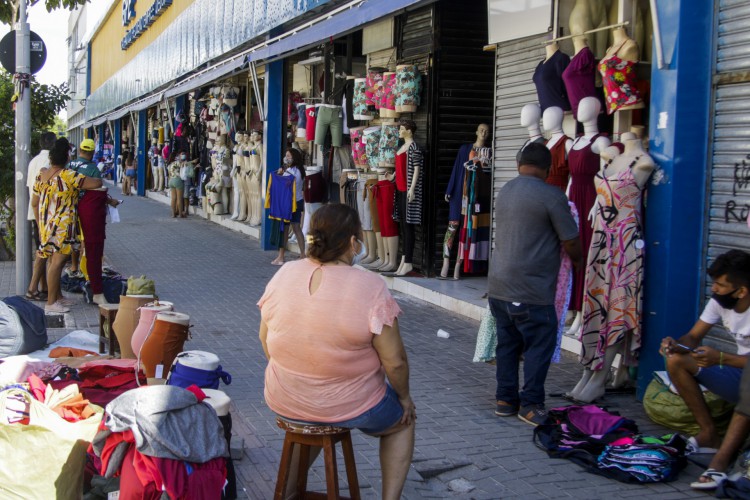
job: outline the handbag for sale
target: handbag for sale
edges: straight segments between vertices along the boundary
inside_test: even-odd
[[[146,278],[145,274],[138,277],[129,277],[127,281],[127,286],[126,295],[155,295],[155,284],[154,280]]]

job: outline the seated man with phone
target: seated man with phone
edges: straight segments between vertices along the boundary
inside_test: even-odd
[[[689,439],[693,449],[708,453],[715,452],[721,441],[700,388],[700,384],[715,394],[735,405],[739,400],[739,388],[743,369],[750,356],[750,253],[738,250],[730,250],[716,258],[709,268],[708,273],[712,280],[712,295],[699,319],[688,333],[677,339],[667,337],[662,340],[660,353],[666,357],[667,370],[672,382],[694,416],[700,429],[699,434]],[[713,325],[723,325],[737,342],[737,354],[733,354],[700,344]]]

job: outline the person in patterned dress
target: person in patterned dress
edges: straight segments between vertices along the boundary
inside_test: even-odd
[[[63,265],[78,243],[77,204],[81,190],[101,188],[102,182],[101,178],[92,178],[64,168],[69,158],[70,143],[64,138],[59,138],[50,152],[50,167],[41,170],[36,179],[31,202],[40,233],[40,243],[37,253],[38,257],[48,259],[47,273],[48,295],[45,311],[60,313],[68,312],[72,303],[63,298],[60,289],[60,279]]]

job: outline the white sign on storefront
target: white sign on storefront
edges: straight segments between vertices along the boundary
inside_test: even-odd
[[[488,0],[489,43],[493,44],[540,34],[547,32],[552,24],[552,0]]]

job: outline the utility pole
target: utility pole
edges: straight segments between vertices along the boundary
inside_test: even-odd
[[[26,0],[19,0],[19,13],[16,29],[16,61],[15,90],[19,96],[16,102],[15,131],[16,150],[15,155],[15,209],[16,273],[16,294],[23,296],[31,278],[31,249],[30,226],[27,216],[29,197],[28,189],[26,184],[30,152],[31,121],[30,54],[30,28],[27,22]]]

